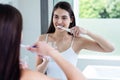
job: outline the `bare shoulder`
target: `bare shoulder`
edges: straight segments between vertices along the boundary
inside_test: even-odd
[[[39,41],[45,41],[47,36],[47,34],[42,34],[41,36],[40,34]],[[53,33],[48,33],[49,36],[47,37],[52,38]]]
[[[84,37],[75,37],[74,42],[77,44],[81,44],[86,42],[87,40],[88,42],[88,39]]]
[[[22,70],[22,71],[20,80],[53,80],[55,79],[50,78],[43,74],[39,72],[30,70],[29,69],[26,69]]]
[[[86,45],[88,45],[91,41],[91,40],[85,37],[75,37],[74,40],[73,48],[76,53],[79,53],[80,50],[84,49]]]

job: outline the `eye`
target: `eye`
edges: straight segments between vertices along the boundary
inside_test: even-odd
[[[68,19],[67,18],[66,16],[61,18],[64,20]]]
[[[56,15],[54,15],[53,18],[57,18],[55,19],[60,18]]]

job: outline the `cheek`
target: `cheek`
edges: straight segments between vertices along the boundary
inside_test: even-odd
[[[56,22],[53,18],[53,25],[55,29],[56,27]]]
[[[66,21],[65,24],[67,26],[69,26],[71,22],[70,21]]]
[[[54,20],[53,23],[54,27],[56,23]]]
[[[58,21],[56,19],[53,19],[53,24],[54,24]]]

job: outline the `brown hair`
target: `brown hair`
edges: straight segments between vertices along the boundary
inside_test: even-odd
[[[4,4],[0,4],[0,80],[19,80],[20,78],[21,73],[20,68],[19,62],[20,50],[20,42],[21,38],[22,24],[22,17],[20,13],[16,8],[11,6],[12,5]]]

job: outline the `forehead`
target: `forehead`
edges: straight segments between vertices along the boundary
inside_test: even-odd
[[[63,16],[69,16],[69,14],[66,10],[59,8],[54,11],[54,15]]]

